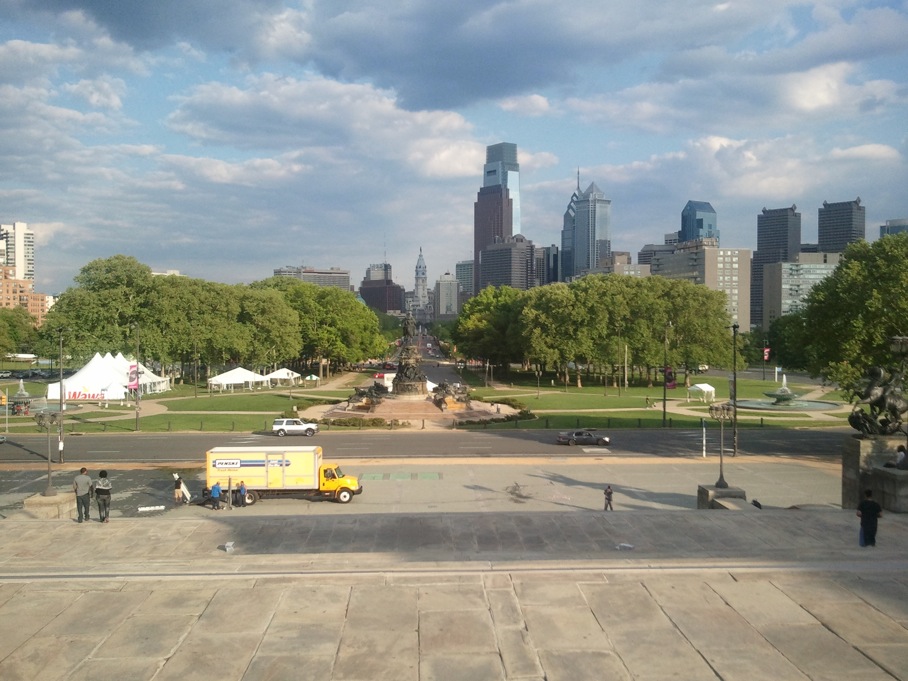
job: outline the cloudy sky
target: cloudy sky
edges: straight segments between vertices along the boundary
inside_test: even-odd
[[[156,270],[177,269],[191,276],[230,283],[260,280],[285,264],[345,268],[357,284],[369,262],[391,262],[396,281],[411,289],[418,250],[422,246],[431,281],[472,255],[472,214],[487,144],[514,142],[520,150],[523,233],[540,245],[559,243],[562,215],[580,174],[583,187],[593,180],[612,201],[612,248],[634,252],[677,227],[687,199],[710,201],[717,212],[723,245],[755,248],[756,216],[762,208],[797,205],[803,216],[803,242],[816,241],[817,208],[825,201],[863,200],[870,240],[884,220],[908,216],[908,1],[790,1],[614,0],[575,7],[557,0],[406,0],[0,0],[0,222],[26,221],[37,236],[36,289],[50,294],[63,291],[87,261],[120,253],[132,255]]]

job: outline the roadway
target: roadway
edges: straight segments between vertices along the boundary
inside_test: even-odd
[[[206,451],[214,446],[266,446],[321,445],[328,457],[336,459],[364,458],[487,457],[558,457],[565,456],[620,457],[654,456],[670,458],[703,456],[705,434],[699,429],[632,429],[608,431],[613,443],[607,447],[571,447],[554,444],[555,430],[515,430],[419,431],[367,430],[359,431],[323,431],[311,438],[300,436],[280,439],[270,434],[252,433],[153,433],[70,435],[65,438],[65,461],[69,466],[81,463],[145,463],[202,462]],[[792,430],[749,428],[739,430],[738,455],[779,455],[824,457],[838,454],[842,439],[852,432],[846,428]],[[46,435],[11,434],[0,448],[0,465],[46,464],[48,447]],[[710,424],[705,433],[707,454],[716,455],[719,448],[719,430]],[[732,452],[731,430],[727,428],[724,439],[726,455]],[[52,456],[56,459],[56,438],[51,438]]]

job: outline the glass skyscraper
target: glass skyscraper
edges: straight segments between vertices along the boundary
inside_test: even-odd
[[[501,143],[487,147],[483,173],[483,185],[479,191],[474,206],[474,275],[473,294],[477,294],[480,289],[480,253],[491,244],[504,241],[520,231],[519,165],[517,161],[517,145],[510,143]]]
[[[681,229],[679,233],[679,242],[693,241],[705,238],[715,238],[719,244],[719,231],[717,225],[717,214],[709,202],[691,201],[687,202],[681,214]]]

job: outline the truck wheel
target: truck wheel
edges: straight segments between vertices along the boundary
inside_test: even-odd
[[[315,433],[315,431],[311,428],[305,430],[305,436],[310,437],[312,437]]]
[[[286,433],[283,429],[276,431],[276,435],[279,437],[284,437]]]
[[[353,499],[353,494],[351,490],[347,489],[342,489],[337,492],[336,499],[340,503],[348,503]]]
[[[246,494],[246,505],[249,506],[254,505],[260,498],[259,494],[255,491],[249,490]]]

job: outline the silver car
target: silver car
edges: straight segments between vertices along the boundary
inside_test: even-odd
[[[556,443],[561,444],[566,444],[571,446],[579,444],[582,445],[592,445],[605,446],[610,444],[610,438],[591,429],[583,429],[574,431],[560,432],[557,437]]]

